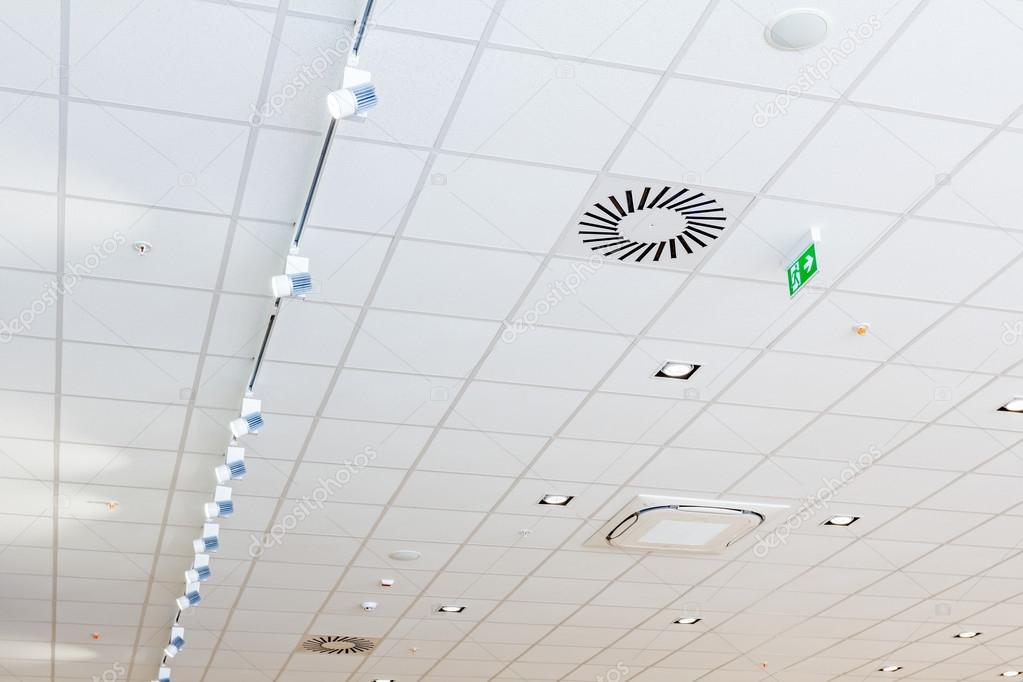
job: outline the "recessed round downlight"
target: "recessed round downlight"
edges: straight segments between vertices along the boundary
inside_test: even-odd
[[[969,639],[974,638],[978,636],[983,633],[975,631],[965,631],[959,633],[954,636],[956,638],[965,639]]]
[[[1018,671],[1006,671],[1000,674],[1000,676],[1005,677],[1015,677],[1020,675],[1022,674]]]
[[[829,29],[829,21],[827,16],[819,11],[807,8],[799,8],[787,11],[778,16],[765,28],[765,38],[770,45],[778,49],[791,51],[802,50],[818,45],[826,39]]]
[[[661,370],[662,373],[670,377],[682,377],[692,372],[694,368],[692,364],[668,362],[664,364]]]
[[[390,558],[397,561],[413,561],[418,559],[422,556],[419,551],[403,549],[394,551],[389,554]]]
[[[890,666],[885,666],[879,669],[880,672],[895,672],[901,670],[903,666],[895,665],[888,665]]]
[[[1005,404],[1002,408],[1002,410],[1012,412],[1023,412],[1023,398],[1017,397],[1011,400]]]

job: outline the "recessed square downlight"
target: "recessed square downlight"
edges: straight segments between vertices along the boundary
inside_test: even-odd
[[[659,378],[681,380],[689,380],[702,366],[694,363],[671,361],[665,361],[654,375],[655,378]]]
[[[1023,397],[1019,396],[1016,396],[1000,407],[999,407],[997,411],[1016,413],[1023,413]]]

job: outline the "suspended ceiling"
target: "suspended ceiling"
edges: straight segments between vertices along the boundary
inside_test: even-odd
[[[834,21],[825,45],[799,54],[768,47],[763,26],[793,3],[780,1],[380,0],[360,65],[372,71],[382,99],[367,121],[339,125],[303,245],[319,289],[307,302],[285,302],[258,386],[268,426],[245,443],[251,460],[200,607],[184,615],[189,647],[173,662],[174,681],[371,682],[611,680],[986,680],[1023,666],[1023,417],[996,408],[1023,391],[1023,213],[1018,185],[1023,155],[1023,5],[1009,0],[807,1]],[[338,84],[354,7],[329,1],[108,0],[98,3],[47,0],[0,7],[0,321],[30,320],[0,351],[0,680],[153,679],[225,439],[270,310],[268,278],[279,272],[326,125],[323,95]],[[682,559],[586,549],[584,541],[637,492],[784,503],[799,511],[868,451],[880,456],[762,557],[749,544],[719,556]],[[610,194],[666,185],[699,188],[726,208],[728,227],[707,249],[668,262],[593,260],[575,225],[583,210]],[[270,549],[252,552],[257,539],[290,516],[361,452],[373,457]],[[381,639],[370,657],[295,653],[304,636],[327,634]],[[818,227],[820,274],[790,300],[784,268]],[[703,365],[688,383],[650,379],[665,359]],[[576,496],[566,508],[536,505],[547,492]],[[862,517],[847,529],[819,524],[838,512]],[[77,272],[63,296],[46,296],[55,277]],[[833,62],[826,78],[806,75],[820,57]],[[419,550],[417,562],[393,562],[395,549]],[[461,614],[436,613],[445,602],[467,606]],[[137,239],[154,246],[141,258],[129,246]]]

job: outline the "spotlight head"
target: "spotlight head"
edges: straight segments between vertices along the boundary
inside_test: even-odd
[[[342,119],[354,116],[365,117],[368,109],[377,105],[378,99],[375,87],[372,82],[371,74],[367,71],[348,66],[345,70],[342,89],[334,91],[328,94],[327,99],[328,110],[334,119]]]
[[[185,611],[190,607],[199,604],[201,600],[199,589],[199,582],[187,583],[185,589],[185,594],[177,598],[176,603],[180,611]]]
[[[163,653],[169,658],[173,658],[179,651],[183,649],[185,645],[184,634],[184,628],[179,626],[174,626],[171,630],[170,640]]]
[[[217,482],[223,484],[230,480],[242,480],[247,472],[244,458],[245,448],[234,446],[228,446],[225,458],[225,463],[216,467],[215,472]]]
[[[245,398],[243,400],[240,417],[231,421],[229,427],[233,437],[238,438],[248,434],[256,435],[264,423],[263,417],[261,411],[261,401],[253,398]]]
[[[204,513],[207,521],[220,517],[228,517],[232,515],[234,510],[233,503],[231,498],[232,492],[231,488],[224,486],[216,486],[215,490],[214,501],[204,504]]]
[[[287,297],[296,297],[303,298],[312,292],[312,279],[309,269],[309,259],[295,255],[288,255],[286,262],[285,273],[271,278],[271,287],[273,295],[277,299]]]
[[[170,668],[165,666],[160,666],[157,679],[152,682],[170,682],[171,678],[171,673]]]
[[[193,541],[193,549],[197,554],[207,552],[217,552],[219,549],[219,524],[211,523],[204,523],[202,529],[202,537]]]
[[[205,582],[211,577],[210,560],[209,554],[197,554],[193,562],[192,568],[185,572],[185,579],[186,583],[192,583]]]

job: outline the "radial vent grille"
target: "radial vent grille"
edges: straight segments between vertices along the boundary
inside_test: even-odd
[[[310,653],[334,655],[350,655],[365,656],[375,648],[379,640],[364,637],[329,635],[307,636],[298,647],[298,651]]]
[[[683,187],[664,186],[660,188],[645,187],[640,190],[625,190],[624,194],[608,196],[606,201],[595,202],[583,215],[578,224],[583,243],[598,254],[623,261],[639,262],[681,258],[711,245],[725,228],[726,219],[723,208],[713,199],[700,192]],[[656,220],[660,225],[652,235],[643,227],[649,220]]]

